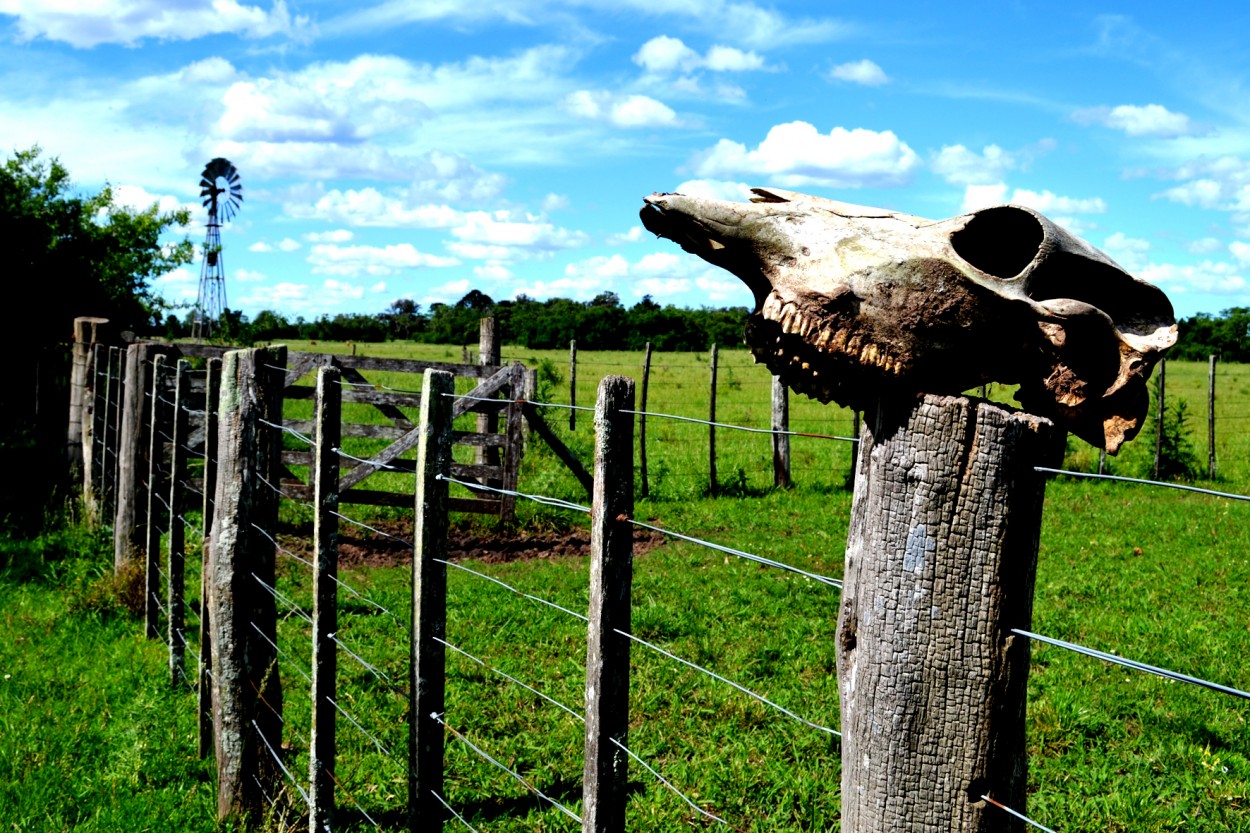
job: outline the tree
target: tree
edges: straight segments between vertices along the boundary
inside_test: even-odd
[[[155,204],[141,212],[115,204],[109,186],[94,195],[80,195],[74,191],[67,169],[55,158],[45,160],[39,147],[16,152],[0,166],[0,225],[5,229],[8,273],[25,291],[31,302],[23,306],[25,330],[46,343],[64,340],[74,317],[88,315],[109,318],[116,330],[147,330],[163,324],[164,301],[152,290],[151,281],[192,259],[192,245],[187,238],[167,246],[161,239],[172,227],[190,222],[189,211],[160,212]]]

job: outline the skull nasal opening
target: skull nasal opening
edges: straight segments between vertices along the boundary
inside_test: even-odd
[[[1036,257],[1044,238],[1044,230],[1036,218],[1028,212],[1012,206],[1001,206],[977,212],[967,224],[951,236],[951,243],[956,253],[977,269],[1000,279],[1008,279],[1020,274]]]

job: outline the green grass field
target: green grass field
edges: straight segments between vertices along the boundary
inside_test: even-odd
[[[124,583],[109,577],[109,545],[76,527],[33,542],[4,542],[0,583],[0,819],[11,830],[215,830],[212,767],[195,756],[192,694],[168,690],[162,646],[143,640],[141,623],[125,611]],[[1245,690],[1250,688],[1250,507],[1246,503],[1137,485],[1058,479],[1049,484],[1036,595],[1034,630]],[[1250,831],[1250,702],[1037,645],[1029,687],[1030,816],[1057,831]],[[836,742],[716,681],[637,645],[633,649],[630,747],[704,809],[750,831],[836,830],[838,826],[839,752]],[[838,727],[834,639],[839,593],[818,582],[675,540],[636,559],[633,624],[639,636],[734,680],[819,725]],[[577,711],[581,710],[586,633],[581,622],[460,570],[450,572],[448,640],[492,667],[453,654],[449,659],[446,723],[574,812],[580,810],[581,722],[494,672],[502,670]],[[793,490],[772,491],[770,438],[722,429],[716,433],[722,497],[707,498],[707,427],[652,418],[647,425],[651,497],[638,503],[637,518],[838,578],[849,512],[849,443],[796,436]],[[390,613],[343,593],[339,638],[378,672],[340,654],[340,705],[364,728],[339,720],[342,829],[399,829],[406,795],[404,685],[410,576],[403,566],[344,570],[343,579]],[[575,831],[579,826],[448,735],[446,796],[481,831]],[[1220,367],[1217,413],[1219,480],[1201,485],[1250,493],[1250,366]],[[465,565],[572,610],[586,609],[587,563],[574,557]],[[648,411],[704,418],[708,409],[708,354],[655,355]],[[281,625],[288,765],[300,777],[307,771],[306,623],[290,614]],[[767,428],[770,379],[742,350],[721,351],[717,416],[722,422]],[[635,764],[628,829],[660,832],[721,826],[699,815]],[[1168,367],[1168,401],[1188,400],[1194,456],[1206,463],[1206,365],[1176,362]],[[548,453],[536,448],[526,459],[520,489],[585,503],[587,497]],[[596,382],[607,373],[640,376],[640,354],[581,353],[576,402],[592,406]],[[850,412],[795,397],[791,402],[792,430],[841,436],[851,432]],[[504,356],[535,366],[547,359],[549,401],[568,402],[568,354],[505,348]],[[579,515],[521,502],[519,527],[561,530],[585,524]],[[1149,474],[1154,439],[1143,435],[1110,464],[1116,474]],[[592,446],[590,413],[578,412],[575,432],[562,409],[548,419],[585,460]],[[460,348],[361,344],[369,354],[458,361]],[[309,605],[307,568],[281,556],[279,589],[298,604]],[[295,549],[305,510],[288,504],[280,541]],[[1097,467],[1097,453],[1073,440],[1066,465],[1087,471]],[[404,523],[403,513],[347,507],[354,518]],[[417,388],[414,377],[382,374],[375,382]],[[372,420],[368,407],[353,406],[347,420]],[[479,529],[487,522],[462,516],[459,531]],[[387,474],[393,488],[405,488],[405,475]],[[299,820],[275,815],[275,830]]]

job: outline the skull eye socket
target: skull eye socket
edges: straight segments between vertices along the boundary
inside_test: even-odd
[[[1010,279],[1020,274],[1037,256],[1044,238],[1043,227],[1033,215],[1028,212],[1012,206],[1000,206],[975,213],[965,226],[952,234],[951,244],[957,254],[978,270],[1000,279]]]

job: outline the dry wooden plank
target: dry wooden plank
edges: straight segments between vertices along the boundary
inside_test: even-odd
[[[594,420],[596,430],[594,491],[591,516],[590,592],[585,697],[585,740],[582,824],[583,833],[624,833],[628,778],[627,738],[629,722],[629,669],[630,640],[621,633],[630,633],[633,536],[632,519],[634,508],[633,452],[634,430],[633,414],[635,398],[633,380],[620,376],[608,376],[600,382]]]
[[[211,566],[208,574],[214,654],[214,715],[219,819],[248,817],[258,822],[266,805],[264,795],[276,795],[285,779],[268,748],[281,749],[282,715],[281,674],[275,673],[277,633],[276,599],[269,589],[275,582],[275,548],[270,536],[276,525],[278,497],[260,478],[275,481],[279,463],[280,431],[263,424],[280,420],[285,373],[268,368],[286,366],[286,348],[275,347],[229,352],[224,361],[220,401],[217,485]]]
[[[413,426],[412,421],[396,405],[385,402],[379,402],[374,405],[382,415],[392,421],[396,426],[405,430],[411,430]],[[359,371],[353,368],[346,368],[342,370],[343,381],[358,384],[371,384]],[[350,387],[350,391],[365,392],[362,388]],[[397,394],[403,396],[412,396],[408,394]]]
[[[333,637],[338,629],[337,602],[338,522],[338,485],[339,459],[336,450],[340,444],[341,400],[340,372],[338,368],[323,366],[318,370],[314,441],[315,458],[312,476],[314,495],[314,556],[313,579],[314,595],[312,640],[313,652],[311,683],[312,719],[310,744],[309,831],[319,833],[331,830],[335,811],[336,721],[334,702],[336,698],[337,647]]]
[[[434,716],[443,714],[445,689],[446,561],[448,554],[448,475],[451,459],[452,402],[446,395],[454,391],[454,377],[444,372],[426,371],[419,429],[418,466],[415,500],[416,524],[413,561],[413,614],[411,648],[409,744],[409,828],[412,833],[441,829],[444,810],[437,797],[443,795],[444,728]]]
[[[199,486],[202,497],[203,544],[202,548],[200,616],[200,657],[197,688],[197,712],[199,720],[198,752],[201,759],[207,758],[213,748],[213,695],[212,670],[214,653],[211,620],[211,595],[212,583],[209,579],[212,561],[211,557],[213,533],[212,522],[215,509],[219,411],[222,361],[220,357],[210,357],[206,363],[204,436],[203,453],[203,476]]]
[[[586,490],[589,497],[593,490],[593,478],[573,453],[559,438],[546,423],[542,415],[532,403],[524,403],[523,408],[523,413],[526,420],[533,429],[549,446],[561,461],[579,481]]]
[[[160,566],[161,536],[166,526],[162,519],[169,517],[160,502],[168,490],[166,444],[162,438],[170,432],[170,413],[165,400],[169,369],[166,355],[158,354],[153,360],[149,401],[147,491],[145,533],[145,633],[150,640],[159,638],[159,618],[161,602]]]

